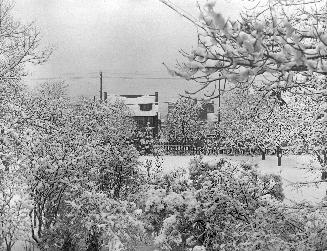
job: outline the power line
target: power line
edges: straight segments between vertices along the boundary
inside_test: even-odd
[[[104,73],[100,72],[100,99],[102,102],[102,95],[103,89],[102,91],[103,87],[103,74]]]
[[[196,18],[191,14],[184,9],[179,6],[178,6],[174,3],[169,0],[166,0],[166,2],[167,2],[176,9],[177,9],[182,12],[183,12],[189,16],[189,17],[193,19],[193,21],[197,21],[197,18]]]
[[[103,79],[126,79],[131,80],[138,79],[157,80],[167,80],[182,81],[185,79],[170,77],[146,77],[120,76],[103,76]],[[41,80],[45,81],[50,80],[62,80],[66,79],[71,80],[90,79],[98,79],[98,76],[82,76],[66,77],[62,76],[64,77],[46,77],[32,78],[28,78],[26,79],[33,80]]]
[[[138,71],[130,72],[115,71],[109,70],[102,70],[103,73],[106,73],[112,75],[149,75],[153,75],[157,73],[167,72],[165,71],[167,70],[152,70],[145,72]],[[64,72],[60,75],[66,75],[70,76],[79,75],[87,75],[94,74],[92,75],[97,75],[100,73],[97,71],[94,71],[90,72]]]

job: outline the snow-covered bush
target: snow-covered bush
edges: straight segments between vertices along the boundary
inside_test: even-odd
[[[145,242],[145,233],[143,223],[138,219],[135,204],[125,201],[120,201],[108,198],[107,194],[94,190],[90,190],[81,192],[79,187],[75,194],[75,197],[63,202],[65,205],[65,212],[60,218],[56,225],[48,234],[47,246],[52,247],[56,247],[63,250],[133,250]]]
[[[182,171],[178,171],[165,175],[157,174],[157,182],[148,184],[141,204],[144,212],[143,218],[147,231],[155,233],[155,243],[164,250],[191,250],[196,247],[208,250],[279,250],[305,248],[302,250],[316,250],[313,248],[325,245],[325,240],[321,232],[327,221],[322,221],[320,226],[309,229],[302,228],[311,221],[304,217],[305,212],[289,208],[282,203],[284,197],[282,189],[281,178],[275,174],[263,175],[258,172],[256,166],[244,164],[233,164],[225,160],[221,160],[215,165],[204,164],[200,159],[196,159],[190,163],[189,173]],[[323,217],[324,211],[317,210],[317,216]],[[319,240],[314,238],[315,234],[319,234]]]

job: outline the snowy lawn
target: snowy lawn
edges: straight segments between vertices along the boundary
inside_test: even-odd
[[[278,167],[277,164],[277,156],[266,156],[266,160],[261,160],[261,156],[257,156],[253,157],[249,156],[234,156],[221,155],[217,156],[204,156],[203,161],[211,163],[217,162],[221,157],[232,161],[233,162],[241,162],[257,164],[259,169],[263,173],[272,173],[281,175],[283,179],[285,198],[286,196],[285,202],[288,203],[292,201],[301,202],[303,201],[318,202],[326,195],[327,185],[325,182],[318,185],[308,185],[300,187],[294,184],[298,182],[317,181],[321,180],[321,171],[317,170],[315,171],[309,170],[309,167],[314,168],[318,167],[317,163],[314,162],[310,156],[297,156],[291,155],[282,157],[282,166]],[[163,169],[165,173],[180,168],[187,169],[189,163],[193,156],[163,156]],[[144,163],[148,160],[155,160],[154,157],[142,156],[139,160]],[[156,164],[152,161],[153,165]]]

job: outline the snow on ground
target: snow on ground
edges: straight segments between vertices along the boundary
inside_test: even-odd
[[[284,184],[283,186],[286,199],[285,200],[286,204],[292,201],[299,202],[305,201],[314,202],[318,202],[326,195],[327,187],[327,183],[322,183],[318,185],[309,185],[298,187],[295,183],[300,182],[319,181],[321,177],[321,171],[315,170],[317,171],[308,170],[310,167],[315,168],[319,167],[310,156],[296,156],[294,155],[282,157],[282,165],[278,168],[276,156],[266,156],[266,160],[261,160],[261,156],[234,156],[221,155],[217,156],[204,156],[203,159],[204,162],[214,163],[223,158],[227,159],[233,162],[242,162],[246,163],[257,164],[260,172],[268,174],[272,173],[281,175]],[[195,156],[163,156],[163,168],[164,172],[169,172],[176,169],[187,169],[190,161]],[[139,160],[144,163],[148,160],[152,160],[154,166],[154,157],[142,156]]]

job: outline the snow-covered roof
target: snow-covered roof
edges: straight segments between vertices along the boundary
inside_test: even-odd
[[[155,116],[157,115],[159,111],[159,107],[158,102],[155,102],[155,98],[157,98],[153,95],[128,95],[124,96],[119,97],[131,110],[134,116]],[[149,111],[142,111],[141,109],[141,105],[146,105],[148,104],[152,104],[152,109]]]
[[[128,96],[127,95],[125,96],[120,96],[121,99],[125,102],[126,102],[126,105],[143,104],[155,103],[155,96],[151,95],[145,95],[139,96],[135,95],[133,98],[132,95]]]

